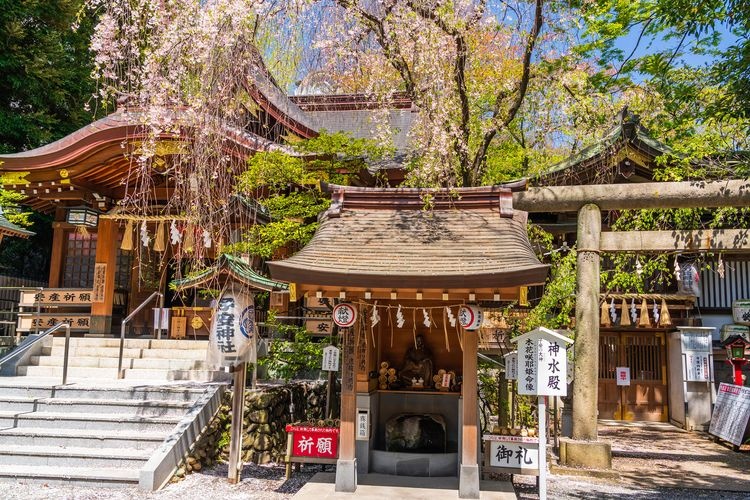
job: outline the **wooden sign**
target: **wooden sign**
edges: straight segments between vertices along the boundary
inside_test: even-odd
[[[517,351],[514,351],[505,355],[504,354],[505,366],[505,376],[506,380],[517,380],[518,376],[518,355]]]
[[[17,330],[25,332],[34,330],[38,328],[41,331],[48,329],[60,323],[65,322],[71,326],[71,330],[80,331],[88,331],[90,327],[90,315],[76,315],[61,313],[43,313],[38,316],[34,314],[24,315],[19,315],[18,320]]]
[[[42,307],[59,306],[84,306],[92,304],[92,290],[88,289],[46,289],[42,290],[34,289],[22,289],[20,297],[19,306],[24,307],[32,307],[37,305]]]
[[[539,439],[534,437],[486,435],[482,438],[485,442],[486,452],[485,466],[502,469],[497,471],[503,473],[517,473],[531,475],[537,475],[539,471]]]
[[[173,316],[171,320],[170,338],[176,339],[180,339],[185,338],[187,329],[187,317],[183,317]]]
[[[324,335],[328,336],[332,334],[333,326],[332,320],[328,319],[311,318],[305,320],[305,329],[313,335],[320,336]]]
[[[519,372],[518,393],[522,395],[553,396],[567,396],[566,376],[567,370],[567,344],[574,341],[551,330],[541,327],[511,340],[518,345],[518,362]]]
[[[744,387],[728,384],[720,383],[716,401],[709,428],[709,433],[716,436],[737,446],[741,445],[747,430],[748,419],[750,418],[750,387]]]
[[[96,263],[94,267],[93,282],[93,302],[98,302],[96,303],[104,302],[105,298],[106,280],[106,275],[107,263]]]

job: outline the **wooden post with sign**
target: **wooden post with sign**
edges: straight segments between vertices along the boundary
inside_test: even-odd
[[[334,393],[333,388],[335,378],[335,374],[339,368],[339,364],[340,350],[332,345],[330,345],[324,348],[323,353],[322,370],[328,372],[328,378],[326,392],[326,403],[325,414],[326,418],[331,418],[331,402]]]
[[[522,395],[538,395],[538,432],[539,496],[540,500],[546,500],[546,441],[547,433],[546,410],[547,396],[567,396],[566,376],[567,372],[567,344],[573,344],[572,340],[551,330],[541,327],[511,340],[518,345],[518,393]]]
[[[241,449],[243,429],[244,396],[246,381],[247,363],[241,363],[234,368],[233,396],[232,403],[232,414],[229,458],[228,469],[228,479],[231,484],[239,483],[241,476],[242,462]]]

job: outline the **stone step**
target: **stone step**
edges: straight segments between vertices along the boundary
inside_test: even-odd
[[[94,448],[78,447],[6,445],[0,448],[0,465],[45,467],[63,464],[67,467],[106,468],[126,468],[138,470],[147,462],[151,454],[150,450],[138,450],[126,448]]]
[[[142,352],[142,359],[152,358],[183,359],[190,359],[204,361],[207,357],[207,349],[202,350],[192,349],[181,350],[175,349],[147,349]]]
[[[0,412],[0,428],[47,428],[54,427],[63,429],[96,430],[131,431],[170,432],[180,420],[180,416],[150,416],[134,415],[124,416],[120,414],[79,414],[67,412],[55,413],[40,411],[34,412]]]
[[[123,368],[156,369],[203,369],[207,367],[205,362],[192,359],[170,359],[167,357],[159,358],[123,358],[122,364]],[[69,367],[83,367],[118,368],[119,359],[112,357],[104,357],[70,356],[69,361]],[[63,366],[64,359],[63,355],[52,355],[48,356],[31,356],[30,361],[32,365],[41,366]]]
[[[119,347],[74,346],[70,346],[69,353],[69,360],[78,357],[100,357],[119,358]],[[54,346],[52,347],[43,349],[42,354],[46,356],[64,356],[64,346]],[[123,358],[140,358],[144,350],[139,348],[125,348],[123,351]]]
[[[139,482],[139,471],[135,469],[105,468],[73,468],[65,466],[40,466],[8,465],[0,468],[0,481],[17,481],[52,484],[84,483],[99,487],[134,485]]]
[[[144,349],[164,349],[187,350],[206,350],[208,347],[208,340],[184,340],[162,339],[129,339],[125,338],[125,348]],[[120,338],[70,338],[70,347],[86,347],[119,348],[120,344]],[[64,346],[66,340],[62,337],[55,337],[52,343],[53,347]]]
[[[94,449],[109,448],[126,448],[153,452],[164,440],[164,433],[157,433],[141,431],[119,432],[98,430],[92,431],[86,431],[75,429],[43,428],[35,428],[23,429],[14,428],[0,430],[0,449],[10,446],[29,446],[85,447]]]
[[[154,417],[161,416],[165,417],[183,415],[192,405],[193,401],[169,401],[147,400],[143,401],[127,400],[110,400],[93,398],[89,399],[79,398],[66,399],[60,398],[41,398],[34,401],[25,401],[11,400],[12,405],[8,406],[6,401],[0,400],[0,411],[12,412],[29,411],[52,413],[68,413],[117,414],[123,417],[136,415],[146,417]]]
[[[0,398],[0,411],[5,412],[12,412],[16,413],[23,412],[30,412],[35,411],[37,404],[35,399],[21,396],[5,396],[3,394]]]
[[[23,386],[7,384],[0,377],[0,398],[17,398],[21,400],[27,398],[35,399],[52,397],[94,399],[111,399],[154,400],[194,401],[207,390],[199,385],[189,383],[169,386],[156,386],[152,387],[140,385],[136,386],[108,386],[88,387],[84,385],[49,385]]]

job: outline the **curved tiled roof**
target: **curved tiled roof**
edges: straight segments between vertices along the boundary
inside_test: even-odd
[[[384,189],[344,188],[333,186],[334,202],[310,243],[290,259],[268,263],[273,279],[324,286],[388,288],[448,289],[453,288],[497,288],[544,283],[549,266],[541,264],[534,254],[527,237],[525,212],[514,211],[509,206],[510,190],[497,187],[431,191],[432,208],[424,209],[424,191],[413,189]]]

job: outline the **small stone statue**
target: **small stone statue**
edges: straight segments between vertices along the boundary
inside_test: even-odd
[[[422,386],[424,386],[424,381],[432,381],[433,369],[432,353],[425,345],[423,336],[419,335],[416,338],[416,345],[409,348],[405,354],[403,367],[400,373],[401,380],[407,385],[418,386],[421,378]]]

